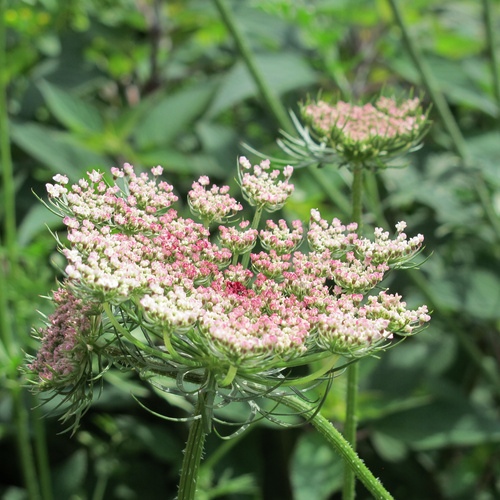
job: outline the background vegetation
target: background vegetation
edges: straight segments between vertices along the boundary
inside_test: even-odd
[[[422,149],[411,157],[407,169],[389,169],[366,179],[366,224],[390,228],[400,220],[407,220],[409,234],[425,234],[427,255],[433,254],[420,271],[405,271],[390,287],[404,293],[411,305],[427,303],[434,312],[430,328],[380,357],[361,361],[359,454],[397,499],[500,499],[500,334],[500,92],[494,34],[500,27],[499,3],[495,0],[415,0],[398,5],[392,0],[168,0],[0,0],[7,53],[0,65],[7,100],[1,103],[2,173],[0,220],[2,227],[0,303],[0,496],[6,500],[118,500],[174,498],[186,432],[184,424],[163,422],[144,411],[129,396],[130,390],[152,409],[174,416],[184,416],[189,407],[182,401],[154,393],[139,380],[116,373],[108,377],[104,391],[71,439],[54,416],[41,419],[47,407],[32,411],[37,402],[24,389],[17,368],[23,361],[23,352],[37,349],[29,330],[42,323],[37,310],[50,315],[49,303],[40,297],[55,287],[63,262],[46,227],[56,231],[62,226],[32,195],[44,196],[44,184],[59,172],[75,181],[92,168],[107,170],[126,161],[146,169],[161,163],[165,177],[183,196],[201,173],[215,181],[234,185],[236,157],[243,152],[241,141],[274,156],[284,156],[276,146],[280,118],[260,93],[219,6],[226,5],[230,9],[269,88],[285,107],[297,112],[297,103],[322,89],[323,96],[367,101],[382,90],[389,93],[423,92],[434,123]],[[212,434],[208,442],[199,498],[301,500],[339,498],[342,463],[310,427],[282,430],[262,424],[235,441],[224,442]],[[295,177],[296,192],[283,217],[308,219],[310,207],[320,208],[325,218],[348,219],[349,171],[328,166],[298,170]],[[321,412],[341,427],[344,413],[344,379],[337,378]],[[359,485],[358,499],[369,494]]]

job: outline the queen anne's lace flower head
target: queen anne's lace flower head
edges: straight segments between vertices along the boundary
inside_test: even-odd
[[[373,104],[355,105],[340,100],[333,105],[322,100],[309,102],[303,106],[301,110],[303,118],[325,144],[334,150],[349,164],[372,164],[377,161],[380,166],[389,157],[411,149],[418,145],[428,128],[428,122],[427,115],[423,112],[420,99],[414,98],[399,102],[392,98],[381,96]]]
[[[188,382],[207,390],[207,379],[212,389],[226,388],[225,400],[254,397],[280,388],[288,370],[312,361],[337,355],[356,357],[372,353],[386,346],[394,334],[410,335],[430,320],[425,306],[411,312],[400,296],[384,292],[374,293],[389,267],[401,267],[421,249],[423,236],[406,237],[404,223],[398,223],[395,238],[377,228],[373,240],[358,237],[356,224],[343,225],[339,220],[325,221],[318,210],[312,210],[306,239],[301,221],[268,220],[259,232],[258,223],[261,213],[281,208],[294,190],[289,181],[293,169],[272,170],[268,160],[254,166],[243,156],[240,160],[239,180],[244,198],[257,209],[253,224],[248,221],[218,227],[218,240],[207,227],[213,221],[224,221],[243,208],[224,188],[212,186],[204,175],[194,185],[188,196],[191,209],[206,225],[181,217],[172,206],[177,199],[170,184],[160,180],[161,166],[138,175],[129,163],[121,169],[112,169],[114,184],[108,184],[103,174],[95,171],[69,188],[66,176],[54,176],[54,184],[48,184],[49,202],[60,212],[68,232],[68,245],[61,250],[66,258],[66,287],[54,295],[58,308],[41,334],[42,348],[30,368],[43,389],[81,383],[85,388],[92,355],[137,372],[161,388],[168,387],[162,382],[155,382],[155,377],[174,377],[177,394],[194,391]]]

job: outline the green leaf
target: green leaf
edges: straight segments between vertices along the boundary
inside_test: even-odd
[[[300,55],[289,53],[257,55],[256,60],[257,65],[276,94],[280,95],[288,91],[314,84],[317,80],[317,75]],[[206,115],[206,119],[215,117],[223,111],[248,98],[256,96],[258,92],[257,87],[245,64],[240,61],[233,66],[226,76]]]
[[[295,500],[325,500],[329,498],[331,494],[340,489],[343,477],[343,463],[341,459],[332,449],[318,433],[308,433],[301,436],[298,441],[290,465],[291,470],[290,475]]]
[[[496,320],[500,319],[500,278],[491,271],[476,269],[470,275],[470,280],[467,287],[465,303],[465,311],[474,317],[485,320]]]
[[[103,121],[99,112],[96,108],[81,99],[74,96],[62,89],[53,85],[46,81],[42,81],[39,86],[41,92],[49,109],[60,122],[73,132],[81,133],[83,132],[95,134],[103,131],[104,127]]]
[[[27,246],[41,231],[45,232],[47,228],[52,229],[56,227],[60,227],[62,223],[60,217],[50,211],[42,204],[35,205],[23,219],[18,230],[18,242],[21,247]],[[42,193],[36,193],[42,197]]]
[[[180,132],[185,131],[194,120],[204,112],[209,103],[214,91],[214,85],[206,82],[202,85],[188,88],[171,95],[168,95],[158,102],[152,101],[150,110],[142,116],[142,120],[138,120],[136,132],[133,136],[139,149],[146,149],[158,146],[163,146],[172,142]]]
[[[65,174],[73,181],[78,180],[83,171],[94,168],[104,168],[109,163],[106,158],[84,148],[73,140],[70,134],[54,130],[44,126],[32,123],[12,124],[11,133],[13,141],[22,149],[46,166],[51,172]]]
[[[144,165],[160,165],[165,169],[165,174],[174,173],[185,174],[193,176],[200,175],[207,175],[222,176],[227,173],[227,169],[220,165],[212,156],[206,155],[187,155],[168,148],[159,148],[136,154],[139,161]]]
[[[54,496],[61,499],[65,498],[69,499],[82,488],[87,472],[87,455],[84,449],[80,449],[62,463],[55,471],[53,485],[54,483]]]
[[[413,449],[426,450],[441,448],[449,446],[472,446],[480,444],[500,441],[500,423],[497,419],[487,416],[483,410],[476,407],[471,403],[466,394],[462,393],[458,388],[435,378],[431,387],[434,397],[434,401],[420,407],[392,414],[373,422],[371,426],[374,430],[380,432],[389,437],[400,441]]]

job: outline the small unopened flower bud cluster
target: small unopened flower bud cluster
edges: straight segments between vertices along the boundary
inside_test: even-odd
[[[240,158],[239,179],[244,198],[256,209],[256,222],[244,221],[234,226],[220,225],[218,244],[213,242],[207,223],[226,220],[242,208],[224,187],[210,186],[208,176],[201,177],[188,195],[192,211],[204,221],[206,226],[180,216],[172,206],[176,198],[170,185],[156,178],[162,173],[160,166],[152,170],[152,177],[145,173],[137,175],[131,165],[112,170],[115,184],[108,184],[101,173],[91,172],[69,190],[67,177],[57,175],[48,187],[49,200],[61,214],[68,231],[69,248],[62,248],[67,261],[67,284],[90,303],[102,304],[107,313],[96,312],[108,334],[100,348],[105,354],[114,335],[119,348],[132,344],[133,355],[127,356],[127,363],[143,363],[156,353],[155,371],[162,362],[181,372],[204,367],[212,372],[217,380],[231,383],[228,373],[254,381],[260,375],[266,380],[286,369],[288,360],[294,360],[294,366],[308,363],[311,356],[338,354],[360,356],[380,349],[396,333],[413,334],[429,320],[426,306],[410,312],[399,296],[375,290],[391,265],[403,265],[421,249],[423,237],[406,238],[403,222],[397,226],[398,234],[394,240],[377,228],[373,241],[358,237],[355,223],[345,226],[336,218],[329,224],[316,209],[312,211],[306,236],[301,221],[267,220],[264,229],[258,230],[258,221],[263,211],[273,212],[282,206],[294,190],[289,182],[293,167],[273,171],[268,160],[252,167],[247,158]],[[67,298],[56,312],[50,328],[43,332],[41,354],[31,368],[45,381],[61,371],[67,377],[77,369],[82,341],[89,327],[85,322],[86,308],[75,298]],[[56,347],[50,347],[55,330],[65,346],[58,359],[69,359],[60,371],[46,352],[55,353]],[[301,244],[310,246],[302,252],[296,250]],[[117,318],[105,317],[111,309]],[[73,313],[66,308],[69,303],[74,304]],[[259,251],[251,252],[260,241]]]
[[[86,303],[81,299],[77,298],[69,289],[61,288],[53,293],[53,300],[57,307],[55,313],[49,316],[47,326],[39,330],[37,335],[41,342],[37,355],[27,367],[37,375],[39,388],[43,390],[50,388],[65,387],[76,383],[86,364],[88,351],[92,342],[92,330],[91,317],[94,313],[92,304]]]
[[[374,104],[369,103],[362,106],[354,105],[340,100],[333,105],[321,100],[304,105],[301,110],[304,119],[320,137],[324,138],[328,143],[334,149],[349,162],[364,163],[379,157],[391,155],[408,149],[416,145],[428,128],[427,116],[423,113],[420,99],[413,98],[399,103],[393,98],[381,97],[377,99]]]
[[[293,167],[287,166],[281,171],[277,169],[270,170],[270,160],[264,160],[258,165],[252,166],[249,160],[245,157],[240,157],[239,161],[238,176],[243,196],[251,205],[265,210],[269,212],[273,212],[282,208],[287,200],[294,190],[294,185],[288,182],[293,172]],[[284,179],[279,179],[281,175]]]
[[[221,223],[225,221],[230,217],[243,209],[242,205],[229,195],[229,186],[218,187],[214,184],[209,191],[206,187],[210,182],[208,176],[202,176],[198,181],[193,183],[192,189],[188,194],[188,203],[193,213],[197,215],[209,225],[213,222],[217,222]]]

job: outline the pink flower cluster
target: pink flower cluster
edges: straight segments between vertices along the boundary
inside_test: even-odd
[[[121,324],[127,318],[144,333],[129,332],[121,345],[134,338],[134,349],[147,338],[144,349],[149,355],[153,352],[179,366],[180,358],[189,367],[207,367],[221,380],[229,370],[235,370],[239,376],[284,369],[288,360],[298,359],[307,365],[310,354],[360,356],[376,350],[396,333],[412,333],[430,319],[424,306],[416,311],[409,311],[398,295],[373,291],[391,265],[406,262],[421,248],[423,237],[407,238],[400,222],[397,237],[391,241],[388,234],[377,229],[374,242],[358,237],[355,224],[344,226],[336,219],[329,224],[313,209],[306,238],[301,221],[268,221],[260,232],[245,221],[234,227],[219,226],[219,245],[212,242],[209,230],[193,220],[180,217],[171,206],[175,199],[172,186],[145,174],[137,175],[127,163],[123,169],[113,169],[115,184],[107,185],[101,173],[94,172],[68,189],[66,177],[56,176],[54,185],[48,185],[49,199],[65,218],[70,246],[62,250],[68,261],[66,269],[68,285],[92,303],[111,304]],[[247,171],[240,175],[241,188],[246,199],[260,211],[274,211],[283,205],[294,189],[289,182],[291,167],[283,171],[271,170],[268,160],[252,168],[248,160],[240,157],[240,166]],[[222,220],[242,207],[223,188],[213,187],[207,191],[208,178],[202,176],[189,195],[192,210],[206,221]],[[43,333],[43,352],[54,352],[56,348],[49,347],[54,331],[68,336],[64,349],[75,354],[88,323],[77,323],[63,304],[54,317],[52,327]],[[32,369],[48,378],[54,364],[49,355],[41,354]],[[114,322],[102,321],[115,336],[121,333]],[[75,302],[73,314],[86,319],[84,310]],[[295,249],[307,239],[309,251],[300,252]],[[259,239],[263,251],[250,253]],[[161,173],[158,167],[152,171],[154,177]]]
[[[230,216],[235,214],[243,209],[242,205],[229,195],[229,186],[219,187],[215,185],[209,190],[205,187],[209,185],[209,178],[203,175],[198,181],[193,183],[192,188],[188,195],[188,202],[192,212],[206,222],[208,227],[212,222],[217,222],[221,223],[227,220]]]
[[[287,200],[294,190],[294,185],[288,182],[293,172],[293,167],[287,165],[282,171],[275,169],[270,171],[270,160],[264,160],[258,165],[252,166],[247,157],[240,157],[238,174],[242,193],[246,200],[252,205],[269,212],[273,212],[282,208]],[[283,179],[279,179],[282,173]]]
[[[47,327],[39,330],[38,336],[42,342],[36,358],[29,364],[29,369],[39,377],[40,384],[46,387],[66,386],[75,383],[78,377],[83,371],[88,350],[87,344],[91,342],[91,318],[93,306],[74,296],[70,290],[62,288],[53,293],[53,300],[57,306],[55,313],[49,317]]]
[[[381,96],[374,104],[369,103],[362,106],[353,105],[340,100],[333,105],[321,100],[309,103],[302,108],[302,115],[308,124],[349,162],[365,162],[378,157],[386,156],[411,147],[419,141],[427,127],[427,117],[422,111],[420,100],[415,98],[398,103],[395,99]]]

